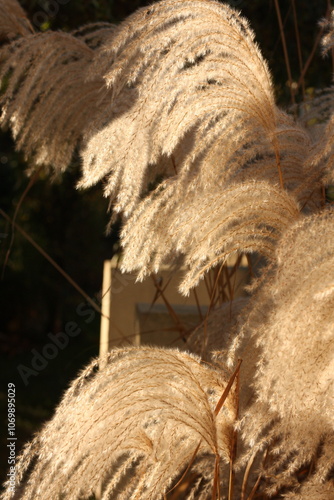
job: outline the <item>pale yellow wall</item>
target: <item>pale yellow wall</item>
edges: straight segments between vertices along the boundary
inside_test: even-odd
[[[168,284],[164,292],[165,297],[175,313],[175,317],[167,309],[163,298],[159,295],[151,277],[142,282],[135,282],[135,276],[130,274],[122,274],[118,268],[117,259],[115,258],[110,261],[106,261],[104,268],[102,309],[104,315],[101,322],[100,354],[107,352],[111,347],[124,345],[137,345],[144,343],[185,347],[185,343],[180,337],[180,325],[176,326],[179,320],[183,336],[194,325],[201,320],[194,293],[191,293],[189,297],[184,297],[177,291],[184,271],[180,270],[172,272],[167,267],[155,277],[162,289]],[[197,296],[204,316],[210,303],[210,299],[205,282],[201,281],[196,290]],[[246,267],[240,267],[236,275],[235,296],[240,296],[242,292],[242,285],[245,281],[248,273]],[[170,335],[166,330],[171,328]]]

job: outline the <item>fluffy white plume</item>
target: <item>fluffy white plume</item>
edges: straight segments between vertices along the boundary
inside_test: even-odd
[[[52,33],[32,35],[17,1],[0,0],[0,39],[7,43],[0,48],[1,126],[10,127],[18,146],[38,165],[43,164],[60,171],[68,166],[77,147],[83,158],[82,188],[102,180],[114,211],[122,215],[123,270],[137,272],[140,278],[159,270],[163,263],[183,263],[188,268],[180,289],[185,294],[215,265],[225,263],[228,255],[254,252],[265,257],[265,267],[239,320],[229,318],[225,307],[214,313],[197,333],[206,336],[203,343],[193,334],[189,344],[214,364],[204,364],[199,357],[174,350],[147,348],[114,350],[103,362],[94,361],[70,387],[52,419],[24,450],[17,467],[18,493],[23,500],[72,499],[88,496],[102,483],[103,498],[157,500],[163,497],[189,464],[195,475],[187,500],[213,498],[219,484],[224,484],[224,463],[235,460],[235,424],[239,404],[241,417],[244,442],[239,449],[250,446],[238,464],[247,463],[243,485],[251,474],[254,453],[267,450],[261,466],[261,491],[293,500],[328,500],[333,497],[334,437],[333,387],[334,359],[334,219],[332,210],[320,212],[323,181],[333,181],[334,114],[330,117],[319,139],[276,106],[270,74],[246,20],[235,10],[215,0],[165,0],[138,11],[117,27],[105,23],[85,27],[72,34]],[[240,373],[241,392],[229,388],[229,371],[239,356],[245,361]],[[331,93],[316,102],[317,120],[331,113]],[[216,324],[219,318],[229,329],[231,337],[227,343]],[[333,46],[332,18],[324,46]],[[223,391],[228,397],[218,412]],[[308,478],[303,477],[302,468],[308,467]],[[1,499],[10,499],[9,489]],[[239,491],[246,490],[239,479]]]
[[[103,360],[93,361],[71,385],[58,408],[54,417],[25,449],[17,466],[17,478],[22,481],[21,500],[43,500],[50,498],[72,499],[91,495],[101,482],[103,486],[102,499],[122,499],[159,500],[172,485],[172,481],[178,477],[197,454],[193,465],[197,471],[204,469],[202,484],[195,483],[196,499],[208,498],[199,493],[213,487],[214,470],[218,460],[226,464],[229,460],[233,435],[232,427],[236,417],[236,401],[234,388],[230,391],[221,410],[217,411],[217,405],[227,386],[228,378],[222,371],[201,363],[201,358],[174,350],[143,347],[139,349],[122,349],[113,351]],[[0,498],[6,500],[12,497],[9,491]],[[206,467],[200,466],[203,459]]]
[[[333,272],[334,260],[333,240],[334,236],[334,212],[329,210],[317,215],[306,217],[296,223],[284,235],[277,249],[277,269],[271,282],[267,282],[257,296],[253,297],[256,306],[252,313],[256,316],[256,310],[269,309],[267,318],[258,329],[252,329],[252,334],[262,350],[255,380],[257,401],[244,418],[244,434],[252,446],[255,442],[260,447],[270,445],[273,463],[268,469],[273,493],[280,486],[293,484],[293,477],[300,467],[313,460],[315,470],[311,480],[319,484],[326,479],[334,463],[334,414],[333,410],[334,394],[333,376],[334,370],[334,284]]]

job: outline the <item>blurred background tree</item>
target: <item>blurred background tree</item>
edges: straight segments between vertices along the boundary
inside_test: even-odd
[[[91,357],[98,355],[99,329],[99,315],[87,306],[91,313],[89,319],[78,314],[77,309],[84,299],[17,230],[14,234],[10,224],[0,216],[1,292],[0,338],[1,342],[1,424],[5,430],[7,423],[6,407],[8,382],[15,382],[17,392],[17,425],[18,447],[26,442],[45,419],[49,417],[68,383]],[[105,228],[108,221],[107,202],[102,196],[101,186],[81,193],[74,187],[80,174],[80,159],[74,157],[72,167],[62,177],[51,182],[48,176],[41,170],[23,201],[15,221],[99,304],[103,261],[113,256],[113,247],[117,240],[117,228],[109,237],[105,236]],[[289,62],[282,49],[282,39],[277,16],[277,2],[273,0],[243,0],[228,2],[238,8],[250,22],[264,56],[268,60],[275,84],[278,103],[285,107],[291,103],[291,87],[288,75],[289,66],[297,103],[302,99],[303,91],[311,97],[315,88],[330,86],[332,65],[321,58],[319,45],[320,29],[317,22],[329,12],[331,2],[327,0],[304,2],[300,0],[280,0],[279,5],[288,51]],[[103,21],[118,23],[139,7],[152,3],[146,0],[22,0],[21,4],[26,10],[35,29],[45,31],[49,29],[70,31],[88,23]],[[1,209],[11,217],[30,180],[25,173],[27,165],[21,154],[17,153],[9,133],[3,132],[0,136],[0,191]],[[32,348],[40,352],[48,340],[47,334],[61,332],[69,321],[77,322],[82,334],[70,340],[69,344],[39,375],[30,377],[26,387],[16,369],[19,364],[30,366]],[[0,470],[6,469],[7,449],[3,444],[0,454]]]

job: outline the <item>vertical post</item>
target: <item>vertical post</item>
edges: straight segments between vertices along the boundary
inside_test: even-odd
[[[111,260],[105,260],[104,263],[103,273],[102,294],[102,302],[101,307],[102,313],[101,317],[100,334],[100,339],[99,354],[100,358],[104,356],[109,350],[110,336],[110,318],[111,288],[112,273],[111,264]]]
[[[109,331],[110,327],[110,311],[111,289],[111,260],[104,260],[103,272],[102,293],[101,307],[102,315],[101,314],[100,333],[99,356],[102,359],[109,350],[109,341],[110,335]],[[100,482],[95,491],[95,496],[96,500],[100,500],[102,497],[102,483]],[[104,363],[100,363],[100,368],[103,368]]]

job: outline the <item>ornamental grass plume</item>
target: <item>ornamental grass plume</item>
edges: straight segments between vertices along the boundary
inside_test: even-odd
[[[256,308],[268,311],[267,317],[256,329],[246,322],[242,328],[249,327],[254,340],[260,348],[260,357],[254,380],[256,399],[242,419],[242,426],[246,440],[254,452],[254,447],[269,447],[271,463],[266,472],[272,494],[284,486],[297,487],[295,473],[312,460],[313,470],[309,480],[313,487],[319,486],[327,479],[334,466],[334,414],[333,410],[334,394],[333,376],[334,372],[334,278],[333,274],[334,256],[333,244],[334,232],[334,215],[332,209],[303,219],[294,224],[283,236],[276,250],[277,264],[270,283],[263,283],[263,288],[252,299],[254,303],[252,315],[256,317]]]
[[[18,465],[17,474],[21,478],[22,490],[20,498],[32,500],[90,497],[102,481],[103,487],[102,499],[148,499],[155,500],[162,497],[192,459],[198,476],[192,492],[198,499],[206,498],[206,491],[214,477],[215,463],[221,458],[221,468],[229,462],[236,410],[235,390],[230,391],[221,410],[216,408],[228,382],[226,375],[211,366],[203,364],[199,357],[174,350],[143,347],[116,350],[109,353],[105,360],[94,360],[81,374],[68,389],[53,418],[25,449]],[[12,498],[9,492],[3,499]],[[203,471],[202,460],[207,467]],[[25,474],[29,469],[28,480]]]
[[[159,271],[165,262],[187,268],[179,289],[186,294],[218,264],[222,269],[229,256],[253,253],[260,262],[245,300],[210,310],[205,322],[189,337],[187,347],[198,354],[182,353],[176,350],[142,347],[112,351],[103,362],[93,361],[71,385],[53,417],[26,447],[18,464],[18,496],[24,500],[89,498],[100,484],[103,499],[163,499],[188,470],[193,473],[186,499],[259,499],[328,500],[334,498],[334,451],[333,210],[326,205],[322,194],[327,182],[333,182],[333,111],[330,91],[314,103],[313,115],[321,128],[321,134],[310,131],[308,115],[296,119],[276,106],[270,73],[247,21],[235,10],[215,0],[166,0],[140,9],[117,27],[105,23],[84,27],[72,33],[31,33],[20,28],[20,20],[7,17],[18,5],[8,0],[0,14],[1,34],[15,30],[15,40],[0,49],[1,125],[11,129],[17,144],[31,160],[31,169],[41,164],[58,173],[67,168],[76,149],[82,157],[81,189],[102,181],[114,213],[122,216],[123,271],[136,272],[140,279]],[[323,43],[326,50],[333,45],[333,19]],[[12,498],[8,488],[1,499]]]
[[[25,12],[20,5],[16,0],[0,0],[0,43],[9,41],[19,36],[26,36],[33,33],[33,29],[27,17]]]
[[[115,212],[121,212],[126,221],[122,235],[124,249],[123,270],[138,273],[141,279],[167,262],[184,260],[189,272],[181,286],[182,292],[188,293],[210,267],[225,260],[228,255],[241,251],[261,253],[270,259],[279,235],[299,214],[299,206],[311,208],[319,204],[319,197],[310,195],[315,189],[320,174],[308,174],[309,168],[303,159],[311,146],[309,134],[276,106],[269,71],[246,20],[231,8],[213,1],[203,0],[188,2],[169,0],[138,11],[117,28],[111,28],[98,49],[93,50],[72,35],[47,33],[21,39],[4,56],[3,74],[9,79],[2,97],[2,124],[11,126],[18,145],[39,164],[49,164],[58,170],[66,169],[76,145],[82,146],[83,174],[79,186],[87,187],[105,178],[105,194],[109,196]],[[146,227],[153,236],[147,237]]]
[[[24,150],[25,155],[32,160],[31,170],[42,164],[58,171],[63,171],[68,167],[76,148],[82,139],[84,130],[90,117],[98,107],[109,106],[108,92],[102,77],[98,72],[88,71],[94,58],[95,48],[112,35],[114,27],[103,23],[87,27],[72,34],[51,32],[33,34],[18,39],[1,50],[0,59],[1,64],[0,77],[2,84],[0,99],[1,110],[0,123],[3,128],[10,127],[18,149]]]

